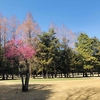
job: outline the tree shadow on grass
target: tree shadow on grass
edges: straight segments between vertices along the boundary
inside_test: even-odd
[[[99,97],[100,92],[100,88],[95,88],[91,87],[93,88],[86,87],[84,88],[77,89],[73,90],[75,89],[69,90],[68,94],[67,92],[67,96],[66,100],[100,100],[100,95]]]
[[[0,100],[47,100],[50,96],[51,94],[52,96],[52,87],[51,83],[50,85],[42,84],[30,84],[29,87],[29,91],[27,92],[22,92],[21,89],[21,85],[19,84],[15,85],[0,85]]]

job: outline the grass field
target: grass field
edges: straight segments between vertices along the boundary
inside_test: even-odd
[[[23,93],[21,90],[21,80],[10,80],[0,81],[0,100],[100,100],[100,78],[98,77],[94,77],[96,78],[64,78],[48,79],[31,79],[30,82],[29,87],[29,91]]]

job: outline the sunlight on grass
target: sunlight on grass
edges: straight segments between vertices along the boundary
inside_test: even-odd
[[[94,79],[89,77],[87,78],[54,78],[44,79],[40,79],[36,78],[38,79],[32,79],[31,77],[30,82],[47,82],[54,81],[52,82],[57,81],[68,81],[81,80],[87,80]],[[2,81],[9,82],[21,82],[21,79],[18,79],[14,80],[4,80]]]

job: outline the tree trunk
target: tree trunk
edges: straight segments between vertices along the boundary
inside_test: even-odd
[[[3,72],[2,76],[2,80],[5,80],[5,74]]]
[[[48,71],[46,71],[46,78],[48,78]]]
[[[25,89],[23,90],[28,91],[29,80],[30,76],[28,72],[25,79]]]
[[[21,75],[22,87],[22,91],[24,91],[24,79],[23,75]]]
[[[22,90],[23,92],[27,92],[28,90],[29,81],[30,77],[30,72],[29,65],[27,61],[27,59],[25,59],[27,69],[25,73],[25,79],[23,76],[24,73],[21,74],[22,80]]]
[[[42,77],[45,78],[45,72],[46,71],[42,70]]]
[[[62,71],[61,73],[61,79],[62,77]]]
[[[74,72],[72,72],[72,77],[74,77]]]
[[[67,79],[69,77],[69,73],[67,71]]]
[[[6,78],[8,81],[8,73],[6,73]]]
[[[84,76],[84,71],[83,73],[83,78]]]
[[[51,75],[53,79],[53,71],[51,74]]]
[[[33,71],[33,79],[35,79],[35,75]]]
[[[66,72],[64,72],[64,76],[66,79]]]
[[[86,71],[85,73],[85,77],[88,77],[88,75]]]
[[[12,81],[14,78],[14,74],[12,74]]]
[[[27,92],[28,91],[28,87],[29,83],[30,75],[28,72],[25,76],[25,79],[23,75],[21,76],[22,84],[22,90],[23,92]]]
[[[55,78],[57,78],[57,73],[56,68],[54,72],[55,72]]]
[[[100,73],[98,70],[98,76],[99,78],[99,73]]]

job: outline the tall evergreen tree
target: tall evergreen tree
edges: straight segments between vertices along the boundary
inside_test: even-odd
[[[99,42],[98,38],[94,37],[93,39],[92,37],[92,42],[93,46],[92,47],[93,53],[93,57],[95,57],[95,59],[96,60],[92,61],[94,65],[94,67],[95,69],[93,70],[98,72],[98,77],[100,73],[100,40]]]
[[[55,65],[56,67],[55,59],[56,61],[56,55],[58,54],[56,54],[58,51],[59,47],[58,40],[55,36],[54,30],[50,29],[52,30],[49,30],[49,32],[44,32],[42,35],[38,35],[40,40],[39,43],[39,48],[38,55],[40,62],[39,62],[41,66],[41,71],[43,72],[44,76],[44,77],[48,77],[48,75],[53,69],[57,70],[56,69]]]
[[[83,66],[83,70],[84,68],[83,73],[83,77],[85,73],[85,76],[87,76],[87,71],[91,71],[94,67],[93,62],[97,60],[95,59],[97,58],[93,57],[93,52],[95,51],[91,48],[93,48],[93,40],[90,38],[89,38],[87,34],[81,33],[78,38],[78,42],[76,44],[77,50],[80,55],[82,55],[84,63]]]

